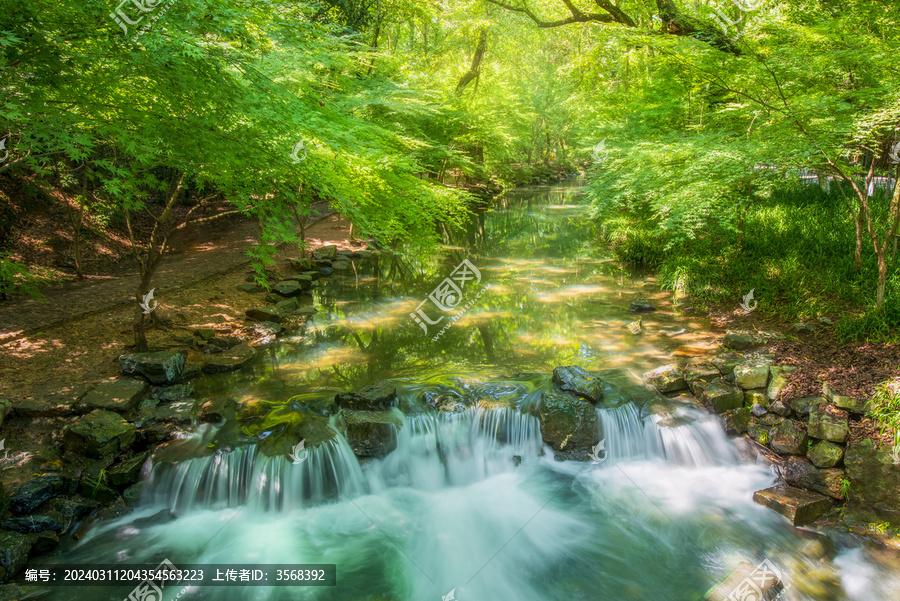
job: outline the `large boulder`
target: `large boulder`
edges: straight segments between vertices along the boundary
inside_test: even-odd
[[[842,481],[845,475],[843,470],[835,468],[818,468],[806,459],[798,457],[790,457],[784,470],[784,477],[786,482],[794,486],[822,494],[843,501],[844,495],[841,491]]]
[[[837,408],[845,409],[853,413],[863,415],[867,414],[871,408],[871,401],[869,400],[851,397],[837,393],[833,389],[828,383],[823,383],[823,393],[826,399],[834,404]]]
[[[833,503],[828,497],[805,490],[786,485],[779,485],[754,493],[753,501],[770,508],[784,516],[795,526],[801,526],[813,522],[830,510]]]
[[[808,444],[808,436],[806,432],[799,422],[787,418],[786,420],[772,429],[770,433],[770,446],[775,452],[783,454],[800,455],[805,455]]]
[[[594,403],[600,402],[603,396],[604,382],[595,376],[578,366],[566,366],[553,369],[552,380],[560,390],[571,392],[578,396]]]
[[[174,383],[179,379],[184,371],[186,362],[186,353],[182,350],[176,351],[163,351],[135,353],[119,356],[120,365],[123,372],[132,375],[142,375],[153,384],[160,385],[166,385]]]
[[[334,401],[342,408],[367,411],[383,411],[396,406],[397,400],[396,385],[385,381],[381,381],[356,391],[337,394]]]
[[[128,449],[134,443],[136,435],[136,428],[116,413],[104,410],[96,410],[77,420],[66,428],[64,435],[64,444],[67,451],[77,453],[86,457],[99,458]]]
[[[542,394],[540,406],[537,410],[537,416],[540,421],[543,440],[558,451],[567,451],[578,448],[589,448],[597,444],[600,439],[598,420],[596,410],[592,404],[577,397],[572,394],[550,391]]]
[[[878,447],[871,438],[863,439],[849,443],[845,451],[844,462],[851,487],[849,498],[850,504],[866,509],[872,510],[894,522],[900,523],[900,471],[892,460],[890,448],[886,446]]]
[[[360,411],[346,410],[342,412],[347,441],[356,456],[360,458],[380,458],[393,451],[397,443],[397,433],[403,422],[402,415],[394,411]]]
[[[87,410],[103,409],[122,413],[134,409],[141,397],[145,394],[149,387],[145,381],[132,378],[120,378],[112,380],[106,380],[100,383],[83,397],[81,402]]]
[[[744,399],[743,391],[727,382],[723,378],[718,378],[711,381],[705,381],[701,380],[696,383],[694,391],[705,405],[711,409],[716,413],[722,413],[730,409],[735,409],[742,406]]]
[[[203,373],[211,374],[224,373],[237,370],[253,360],[256,356],[256,349],[245,344],[240,344],[221,353],[210,355],[202,369]]]
[[[671,364],[656,368],[643,374],[643,379],[647,384],[655,387],[659,392],[664,393],[675,392],[687,389],[687,383],[681,370],[676,364]]]
[[[841,410],[838,410],[827,404],[815,405],[810,408],[808,427],[808,435],[813,438],[839,443],[845,442],[849,436],[849,426],[847,413]]]

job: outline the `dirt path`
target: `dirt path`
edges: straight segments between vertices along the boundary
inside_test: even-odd
[[[17,303],[15,308],[3,306],[4,330],[13,331],[6,319],[19,324],[19,333],[0,341],[0,399],[9,398],[15,404],[22,399],[51,396],[94,384],[103,378],[118,376],[120,370],[118,358],[132,342],[131,322],[134,312],[133,275],[85,282],[49,291],[50,303]],[[255,225],[242,222],[238,227],[200,245],[190,245],[163,266],[156,280],[159,309],[172,324],[170,329],[148,329],[147,336],[151,348],[178,346],[177,338],[189,337],[195,328],[208,327],[228,336],[250,325],[245,310],[263,303],[262,295],[239,291],[237,285],[253,280],[253,274],[245,250],[257,240]],[[313,248],[326,244],[335,244],[342,248],[356,248],[347,241],[350,225],[337,214],[326,213],[307,229],[307,242]],[[276,256],[276,271],[293,272],[288,260],[299,256],[299,248],[284,246]]]
[[[10,342],[33,332],[60,325],[73,320],[132,304],[134,292],[139,282],[139,275],[135,273],[123,276],[89,276],[86,280],[72,282],[42,290],[44,297],[40,299],[21,299],[0,305],[0,343]],[[157,300],[215,275],[226,273],[248,264],[250,260],[246,253],[254,245],[259,243],[259,229],[256,221],[242,219],[233,221],[233,226],[224,231],[211,229],[194,229],[181,238],[171,242],[175,250],[165,258],[153,281]],[[332,213],[325,203],[313,207],[311,227]]]

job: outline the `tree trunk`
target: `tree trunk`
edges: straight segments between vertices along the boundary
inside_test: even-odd
[[[862,260],[861,256],[862,250],[863,226],[864,214],[862,205],[860,205],[857,217],[855,221],[856,231],[856,243],[854,260],[857,273],[861,272],[862,266]]]
[[[468,84],[480,75],[480,68],[486,48],[487,40],[487,29],[481,29],[479,35],[479,39],[473,56],[471,65],[469,69],[460,79],[456,87],[456,94],[461,95]]]

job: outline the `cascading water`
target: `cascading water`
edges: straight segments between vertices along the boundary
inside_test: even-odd
[[[273,345],[266,361],[226,377],[198,380],[198,395],[231,395],[240,402],[297,400],[298,407],[335,394],[335,381],[321,382],[322,374],[335,373],[342,389],[389,377],[397,382],[399,406],[407,414],[396,432],[396,448],[382,458],[359,462],[342,436],[310,448],[302,461],[266,456],[253,444],[202,457],[214,431],[197,437],[194,458],[160,461],[151,471],[143,504],[134,514],[95,525],[82,539],[47,558],[57,563],[157,563],[166,557],[175,564],[335,563],[336,587],[166,587],[163,601],[290,601],[685,601],[699,599],[742,561],[770,560],[787,573],[786,601],[900,601],[896,561],[837,536],[837,559],[807,553],[808,542],[780,516],[752,502],[752,493],[775,482],[768,467],[741,461],[716,418],[632,384],[626,373],[602,368],[630,365],[640,372],[669,361],[675,348],[693,341],[684,330],[704,331],[708,324],[665,310],[645,317],[641,337],[627,338],[627,297],[644,291],[604,257],[584,257],[583,207],[571,203],[572,188],[560,187],[525,194],[520,205],[490,214],[482,233],[487,257],[476,264],[493,288],[436,343],[415,324],[402,322],[445,274],[419,289],[362,273],[324,283],[316,293],[319,304],[353,301],[320,320],[322,340],[297,339]],[[609,386],[597,412],[606,452],[604,461],[558,461],[542,439],[534,413],[553,365],[591,366]],[[73,601],[121,601],[131,588],[50,588],[42,599]],[[546,211],[533,198],[545,193]],[[501,381],[499,373],[524,373]]]

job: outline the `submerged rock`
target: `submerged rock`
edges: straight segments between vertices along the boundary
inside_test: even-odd
[[[377,411],[386,410],[396,406],[397,400],[396,385],[385,381],[381,381],[356,391],[343,393],[336,395],[335,400],[340,407],[355,410]]]
[[[183,350],[176,351],[161,351],[126,354],[119,357],[120,365],[123,372],[132,375],[140,374],[153,384],[162,385],[172,384],[178,381],[184,371],[186,362],[186,354]]]
[[[776,574],[772,572],[771,567],[764,564],[757,566],[745,561],[726,578],[707,593],[703,601],[734,601],[744,599],[756,601],[774,601],[785,587]],[[748,581],[753,583],[753,591],[748,591],[746,584]]]
[[[646,299],[639,299],[631,301],[631,302],[628,310],[632,313],[646,313],[656,311],[656,307],[653,303]]]
[[[755,492],[753,496],[754,501],[776,511],[785,517],[795,526],[801,526],[813,522],[830,510],[833,503],[828,497],[787,485],[778,485],[767,489]]]
[[[552,380],[561,390],[571,392],[580,397],[595,403],[602,401],[603,395],[604,383],[598,378],[585,370],[579,366],[566,366],[553,369]]]
[[[237,370],[254,359],[256,356],[256,350],[248,345],[242,344],[221,353],[211,356],[203,366],[202,371],[208,374],[224,373]]]

